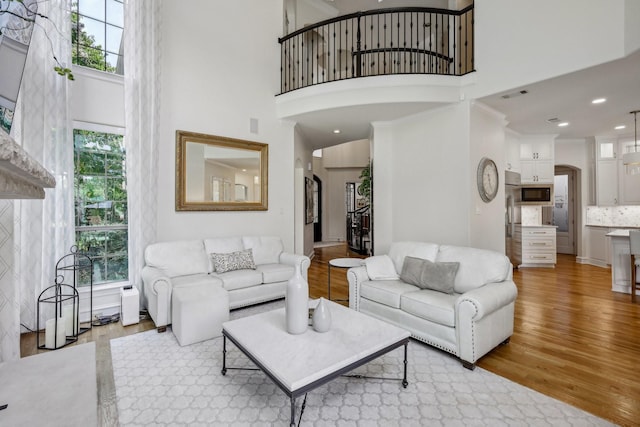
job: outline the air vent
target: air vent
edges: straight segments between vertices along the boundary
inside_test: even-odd
[[[528,93],[528,91],[526,90],[522,90],[520,91],[506,94],[501,96],[504,99],[508,99],[524,95]]]

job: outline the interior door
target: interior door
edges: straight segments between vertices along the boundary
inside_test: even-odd
[[[315,184],[313,185],[314,191],[314,242],[322,242],[322,182],[318,176],[314,175],[313,179]]]
[[[554,179],[554,188],[553,225],[557,225],[556,234],[556,253],[576,255],[575,233],[575,217],[576,171],[570,168],[560,167],[556,167]]]

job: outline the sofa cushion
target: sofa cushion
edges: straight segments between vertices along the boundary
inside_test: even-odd
[[[363,282],[360,288],[360,297],[395,308],[400,308],[400,298],[402,294],[419,290],[416,286],[405,283],[399,280],[381,280],[377,281],[367,281]]]
[[[366,267],[368,276],[372,280],[394,280],[399,278],[392,259],[387,255],[380,255],[378,256],[373,256],[365,259],[364,263]]]
[[[294,274],[295,270],[293,266],[284,264],[261,264],[263,265],[257,266],[257,270],[262,273],[262,283],[266,284],[269,283],[275,283],[284,281],[288,281]]]
[[[146,247],[145,252],[145,265],[160,269],[167,276],[172,278],[178,276],[207,273],[209,263],[202,240],[184,240],[182,241],[161,242],[152,244]]]
[[[237,289],[246,288],[262,284],[262,273],[257,270],[244,269],[246,270],[238,270],[221,273],[212,273],[211,275],[218,278],[222,281],[224,289],[231,291]]]
[[[284,249],[282,241],[279,237],[243,237],[242,239],[245,250],[251,248],[253,251],[254,260],[256,265],[269,264],[274,264],[279,262],[280,255]]]
[[[190,287],[211,286],[222,288],[222,281],[218,278],[214,276],[207,274],[197,274],[195,275],[191,275],[179,276],[172,278],[171,282],[174,289]]]
[[[209,256],[209,264],[210,268],[209,272],[215,271],[214,269],[213,262],[209,255],[209,254],[214,253],[229,253],[239,251],[245,249],[241,237],[230,237],[226,238],[209,238],[204,240],[205,253]]]
[[[256,266],[250,249],[243,250],[229,253],[214,253],[210,254],[214,267],[215,272],[220,273],[244,269],[251,269],[255,270]]]
[[[427,259],[435,262],[438,252],[439,245],[433,243],[417,242],[395,242],[390,246],[389,256],[393,261],[397,272],[402,271],[405,256],[410,256],[418,258]]]
[[[400,307],[402,311],[439,324],[451,327],[455,327],[455,302],[459,296],[455,294],[447,294],[440,292],[429,290],[419,290],[419,291],[404,293],[401,297]]]
[[[460,266],[455,278],[454,289],[456,293],[463,293],[482,286],[488,283],[501,282],[507,278],[511,268],[510,261],[504,254],[489,250],[467,247],[441,245],[437,258],[437,262],[459,262]]]
[[[407,256],[404,260],[402,271],[400,277],[404,282],[415,285],[422,289],[427,289],[450,294],[454,293],[454,283],[459,264],[458,262],[432,262],[428,260]]]

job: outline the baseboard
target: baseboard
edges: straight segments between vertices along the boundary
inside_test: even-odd
[[[604,261],[587,257],[576,257],[576,262],[581,264],[585,264],[592,265],[597,267],[606,268],[610,268],[610,265],[608,264]]]

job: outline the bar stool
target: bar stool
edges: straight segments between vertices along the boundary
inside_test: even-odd
[[[638,282],[637,281],[638,279],[636,273],[638,268],[640,268],[640,230],[630,230],[629,233],[630,246],[631,262],[631,294],[632,302],[636,302],[636,291]]]

